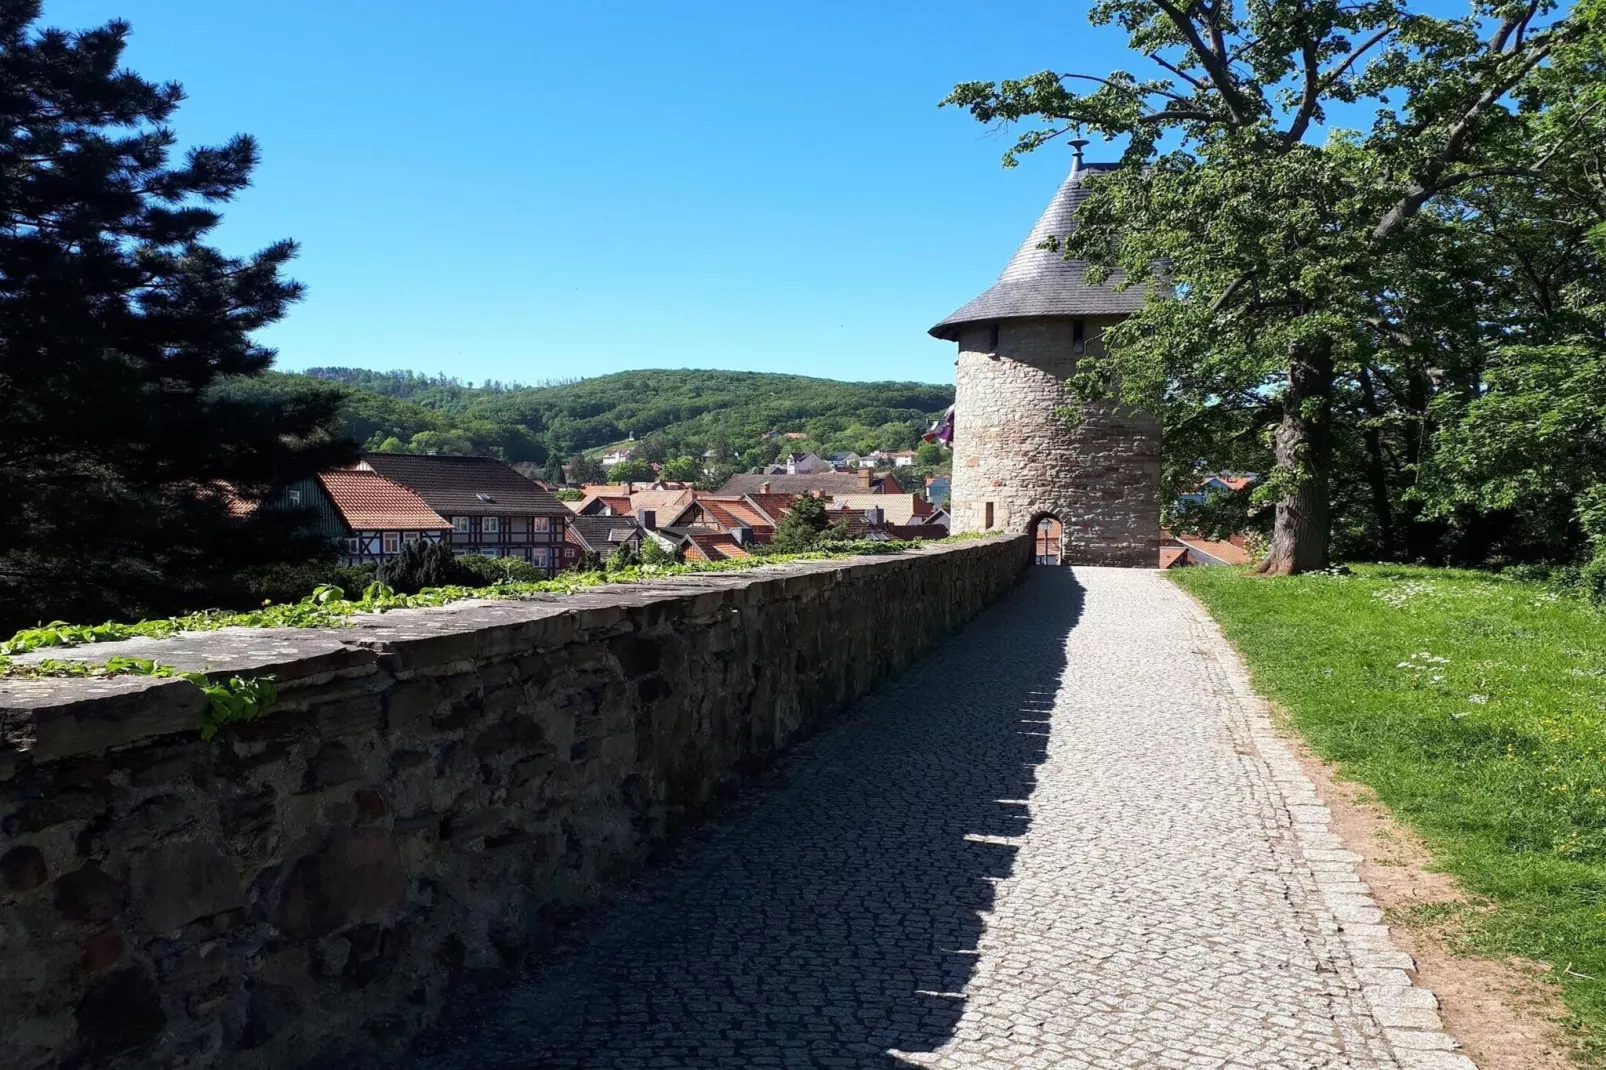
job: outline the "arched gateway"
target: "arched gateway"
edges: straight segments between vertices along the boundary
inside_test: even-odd
[[[1069,422],[1055,411],[1073,404],[1064,385],[1083,353],[1098,353],[1102,331],[1139,308],[1145,296],[1139,286],[1119,293],[1112,282],[1094,287],[1085,280],[1086,265],[1040,246],[1049,238],[1063,238],[1074,226],[1075,209],[1086,196],[1088,180],[1111,165],[1083,164],[1080,141],[1075,141],[1072,171],[994,285],[930,330],[933,337],[959,342],[954,424],[951,511],[953,531],[1024,530],[1045,514],[1063,519],[1063,562],[1156,567],[1159,541],[1159,432],[1151,417],[1106,404],[1080,406],[1081,420]]]

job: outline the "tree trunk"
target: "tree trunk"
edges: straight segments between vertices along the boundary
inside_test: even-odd
[[[1291,355],[1282,418],[1274,436],[1276,477],[1286,486],[1277,503],[1271,547],[1256,570],[1265,575],[1289,575],[1324,568],[1328,565],[1330,516],[1328,489],[1331,454],[1331,400],[1333,375],[1330,349],[1324,346],[1312,351],[1298,351]]]
[[[1362,366],[1359,376],[1368,415],[1367,425],[1362,435],[1366,452],[1368,474],[1379,531],[1380,555],[1384,560],[1395,560],[1396,554],[1392,504],[1388,487],[1387,474],[1380,433],[1375,422],[1382,414],[1368,369]]]

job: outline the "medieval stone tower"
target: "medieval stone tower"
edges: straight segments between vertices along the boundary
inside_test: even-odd
[[[1089,182],[1110,165],[1084,165],[1078,140],[1071,172],[994,285],[931,329],[933,337],[959,342],[953,449],[951,512],[954,532],[997,530],[1026,532],[1047,516],[1062,521],[1065,563],[1156,567],[1159,530],[1159,433],[1152,418],[1106,404],[1079,406],[1081,421],[1069,421],[1055,411],[1074,404],[1064,385],[1083,353],[1099,353],[1102,331],[1139,308],[1145,298],[1139,286],[1120,293],[1111,284],[1092,286],[1085,281],[1086,265],[1039,245],[1069,233]]]

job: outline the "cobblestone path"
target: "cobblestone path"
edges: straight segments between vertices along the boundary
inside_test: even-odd
[[[1440,1030],[1432,995],[1412,986],[1343,845],[1327,832],[1327,811],[1270,726],[1213,623],[1157,572],[1044,568],[921,665],[860,703],[844,720],[788,759],[765,791],[716,821],[663,868],[590,919],[575,950],[426,1039],[410,1062],[420,1070],[474,1067],[669,1068],[673,1067],[1208,1068],[1352,1068],[1356,1070],[1471,1070]]]

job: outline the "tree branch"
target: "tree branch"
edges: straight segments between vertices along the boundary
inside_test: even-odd
[[[1244,113],[1243,101],[1222,56],[1206,45],[1193,22],[1187,15],[1168,0],[1155,0],[1156,5],[1165,13],[1179,33],[1185,38],[1200,64],[1210,76],[1217,90],[1221,95],[1229,117],[1230,124],[1236,127],[1247,125],[1247,117]],[[1219,28],[1213,32],[1219,34]]]
[[[1192,85],[1201,92],[1208,91],[1213,85],[1207,80],[1203,80],[1187,73],[1157,53],[1153,53],[1148,57],[1155,63]]]
[[[1361,56],[1397,30],[1398,26],[1390,24],[1357,47],[1342,62],[1322,77],[1322,88],[1326,89],[1338,80]]]
[[[1402,346],[1409,348],[1414,346],[1414,338],[1401,327],[1388,321],[1381,317],[1363,317],[1362,321]]]
[[[1122,85],[1106,78],[1091,75],[1076,73],[1067,73],[1059,76],[1063,79],[1076,79],[1090,81],[1100,84],[1119,92],[1140,103],[1146,103],[1144,96],[1136,87]],[[1166,90],[1155,89],[1149,91],[1180,103],[1189,103],[1189,99]]]
[[[1301,44],[1303,75],[1302,99],[1295,117],[1284,135],[1285,142],[1290,145],[1297,143],[1303,137],[1317,109],[1321,87],[1321,80],[1318,69],[1318,58],[1315,42],[1307,37]]]
[[[1209,311],[1210,315],[1213,316],[1220,311],[1241,287],[1252,279],[1254,272],[1246,271],[1233,279],[1212,304]]]
[[[1560,35],[1551,35],[1533,44],[1527,56],[1502,78],[1482,92],[1450,127],[1439,150],[1418,177],[1412,179],[1404,194],[1388,211],[1379,222],[1372,235],[1373,242],[1381,242],[1399,231],[1431,197],[1445,187],[1443,180],[1434,172],[1456,159],[1462,144],[1476,119],[1549,55]],[[1477,172],[1466,172],[1456,178],[1458,182],[1467,180]]]

